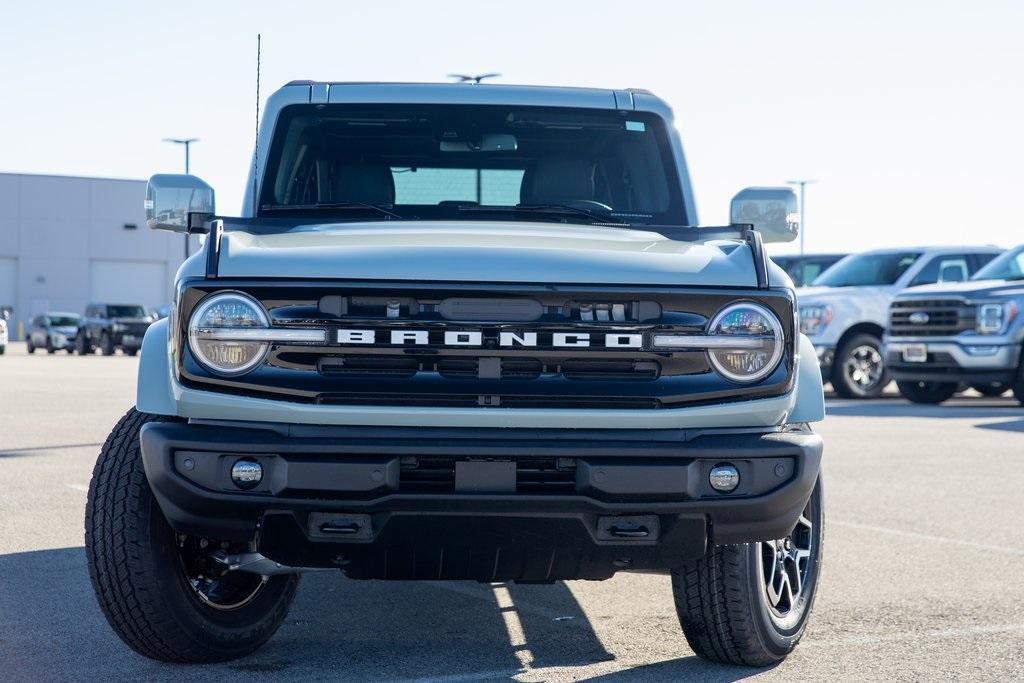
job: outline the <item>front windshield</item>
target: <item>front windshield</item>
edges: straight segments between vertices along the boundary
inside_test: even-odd
[[[272,143],[258,214],[263,216],[328,215],[331,220],[441,219],[446,220],[547,220],[588,223],[597,222],[683,224],[682,193],[663,119],[648,113],[605,110],[495,106],[380,104],[376,105],[295,105],[284,110]]]
[[[110,318],[144,318],[148,315],[145,309],[141,306],[125,305],[107,305],[107,316]]]
[[[998,279],[1007,280],[1019,280],[1024,279],[1024,246],[1022,246],[1002,254],[977,271],[971,279],[978,280]]]
[[[78,316],[62,315],[53,315],[48,317],[49,325],[55,327],[73,327],[79,325],[79,320]]]
[[[814,286],[842,287],[855,286],[872,286],[893,285],[922,254],[917,252],[872,253],[868,252],[844,258],[826,271],[813,282]]]

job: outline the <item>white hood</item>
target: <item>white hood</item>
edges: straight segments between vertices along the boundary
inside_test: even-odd
[[[224,277],[256,277],[548,283],[662,285],[756,286],[756,276],[749,247],[731,242],[690,243],[673,241],[653,232],[627,228],[503,222],[392,222],[308,225],[285,232],[262,235],[238,231],[224,232],[218,274]]]

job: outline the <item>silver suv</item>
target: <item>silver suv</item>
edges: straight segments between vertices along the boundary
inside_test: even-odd
[[[799,312],[802,330],[812,341],[824,381],[830,382],[838,395],[847,398],[872,398],[880,395],[890,379],[881,351],[882,339],[887,322],[889,305],[895,295],[907,287],[932,283],[963,281],[1002,251],[994,247],[922,247],[916,248],[874,250],[846,257],[818,277],[812,286],[798,290]]]

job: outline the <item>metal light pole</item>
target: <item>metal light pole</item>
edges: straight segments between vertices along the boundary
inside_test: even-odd
[[[185,174],[190,174],[190,145],[200,139],[196,138],[189,138],[185,139],[173,138],[164,138],[163,141],[181,145],[184,145],[185,159]],[[187,232],[184,236],[184,256],[186,260],[189,256],[189,236]]]
[[[799,180],[789,180],[785,182],[789,185],[799,186],[800,198],[799,197],[800,213],[800,255],[804,257],[804,244],[806,228],[805,199],[805,187],[809,184],[814,184],[817,180],[809,179],[803,179]]]

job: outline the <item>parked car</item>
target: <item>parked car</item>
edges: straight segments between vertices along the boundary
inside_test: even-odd
[[[929,247],[875,250],[846,257],[816,279],[811,287],[797,291],[802,331],[811,338],[820,365],[823,378],[831,383],[836,393],[844,398],[872,398],[880,395],[890,379],[881,350],[883,334],[888,321],[889,304],[897,293],[910,286],[965,280],[1000,253],[1000,248],[987,247]]]
[[[791,255],[773,256],[772,260],[787,272],[796,287],[803,287],[811,283],[825,271],[846,256],[846,254],[811,254],[809,255]]]
[[[825,417],[821,380],[809,341],[798,333],[790,278],[766,257],[762,243],[795,237],[796,197],[789,188],[748,188],[732,199],[730,227],[698,228],[689,177],[669,106],[646,91],[454,85],[315,83],[289,83],[267,102],[256,169],[243,218],[214,218],[213,190],[195,176],[153,176],[147,189],[147,222],[157,229],[208,231],[204,246],[177,273],[172,317],[153,324],[142,349],[137,406],[121,419],[102,449],[88,493],[85,542],[90,573],[104,615],[126,644],[150,658],[180,662],[221,661],[249,654],[282,624],[305,568],[334,568],[354,579],[551,582],[607,578],[624,569],[669,573],[681,630],[699,656],[736,665],[770,666],[789,655],[804,631],[818,585],[823,519],[819,473],[823,442],[808,425]]]
[[[69,354],[74,352],[77,333],[81,317],[75,313],[52,312],[36,316],[31,320],[26,335],[26,349],[30,355],[38,348],[42,348],[52,355],[58,350],[66,350]]]
[[[81,319],[76,338],[76,350],[79,355],[91,354],[94,350],[99,349],[103,355],[113,355],[118,348],[126,354],[132,356],[136,355],[141,346],[146,331],[155,319],[142,305],[93,303],[86,307],[85,316]]]
[[[5,353],[9,338],[8,329],[8,321],[10,317],[10,311],[5,308],[0,310],[0,355]]]
[[[1024,343],[1024,244],[998,257],[976,273],[969,282],[942,284],[909,288],[894,298],[890,310],[890,321],[884,348],[887,363],[902,395],[913,402],[935,404],[950,398],[961,386],[969,386],[986,396],[998,396],[1010,389],[1018,400],[1024,405],[1024,359],[1021,354]]]

